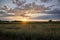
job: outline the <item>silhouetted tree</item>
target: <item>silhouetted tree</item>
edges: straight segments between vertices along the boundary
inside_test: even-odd
[[[52,20],[49,20],[49,22],[52,22]]]

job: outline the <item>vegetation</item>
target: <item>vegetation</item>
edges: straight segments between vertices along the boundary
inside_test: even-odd
[[[0,40],[60,40],[60,22],[25,22],[27,23],[19,22],[0,22]]]

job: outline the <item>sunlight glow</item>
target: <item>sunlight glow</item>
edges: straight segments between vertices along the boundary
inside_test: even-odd
[[[29,21],[28,20],[27,18],[24,18],[20,21],[25,22]]]

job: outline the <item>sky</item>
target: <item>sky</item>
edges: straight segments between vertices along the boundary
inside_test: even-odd
[[[51,6],[51,9],[57,8],[58,10],[60,7],[60,2],[57,0],[48,0],[46,1],[42,0],[44,1],[38,0],[26,0],[26,1],[25,5],[26,4],[33,2],[34,2],[38,5],[45,5],[47,7]],[[16,7],[17,6],[13,4],[12,1],[13,0],[0,0],[0,5],[3,5],[1,6],[6,5],[7,5],[12,8]],[[24,1],[25,0],[23,0],[23,1]]]
[[[23,6],[30,3],[35,2],[36,5],[44,5],[45,9],[43,13],[46,14],[53,14],[51,15],[46,15],[38,16],[34,18],[31,19],[44,19],[42,20],[47,19],[51,19],[56,20],[54,19],[59,20],[60,20],[60,0],[26,0],[27,1],[26,2]],[[8,5],[8,6],[13,9],[18,6],[15,4],[13,4],[12,0],[0,0],[0,8],[4,6],[4,5]],[[21,1],[25,1],[25,0],[21,0]],[[50,9],[47,9],[48,8]],[[47,11],[46,12],[46,10],[47,10]],[[42,14],[42,13],[41,12],[41,14]],[[37,15],[38,15],[38,14],[37,13]],[[19,0],[19,1],[20,1],[20,0]]]

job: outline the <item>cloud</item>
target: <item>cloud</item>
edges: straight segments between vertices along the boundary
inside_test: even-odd
[[[12,1],[14,4],[17,3],[18,0],[12,0]]]
[[[20,6],[24,4],[25,2],[26,4],[26,0],[22,1],[18,0],[12,0],[12,2],[18,6]]]
[[[24,6],[24,9],[32,9],[43,10],[50,10],[50,8],[49,7],[45,7],[45,5],[38,5],[34,2],[30,3],[29,3]]]
[[[60,10],[56,9],[49,11],[45,11],[45,13],[50,14],[59,14],[60,16]]]
[[[3,0],[0,0],[0,4],[2,1]]]
[[[43,15],[32,19],[37,19],[48,20],[60,20],[60,15],[58,14],[59,15],[51,14],[53,15],[48,14],[50,15],[44,15],[46,16]]]
[[[1,9],[1,4],[2,0],[0,0],[0,7]]]
[[[42,2],[47,2],[49,0],[39,0]]]
[[[45,3],[46,2],[50,2],[54,0],[40,0],[40,1]]]
[[[60,2],[60,0],[57,1]]]

